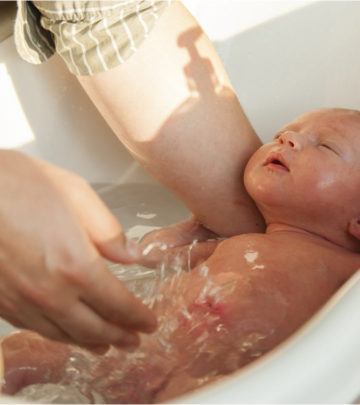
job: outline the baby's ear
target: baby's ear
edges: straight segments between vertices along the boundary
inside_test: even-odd
[[[357,239],[360,240],[360,216],[354,218],[349,222],[348,229],[349,234],[350,234]]]

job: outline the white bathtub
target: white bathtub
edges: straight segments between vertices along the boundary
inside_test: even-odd
[[[325,107],[360,108],[360,53],[358,44],[360,37],[360,2],[306,2],[206,0],[206,9],[196,0],[184,2],[200,21],[217,47],[231,78],[239,98],[253,125],[264,141],[270,139],[277,129],[301,113],[314,108]],[[102,195],[111,208],[116,208],[124,229],[134,236],[138,230],[136,213],[141,209],[141,202],[147,199],[152,207],[162,212],[156,223],[150,221],[148,226],[161,226],[185,217],[188,211],[149,176],[129,155],[98,114],[77,83],[57,57],[40,66],[32,66],[20,60],[15,51],[12,37],[0,44],[0,147],[14,148],[50,161],[80,174],[102,191]],[[354,401],[360,392],[360,275],[356,274],[328,303],[316,316],[295,335],[278,348],[246,368],[220,382],[180,398],[173,402],[192,403],[345,403]],[[6,333],[10,327],[4,321],[0,325],[0,334]],[[10,398],[0,397],[3,403],[11,402]],[[108,184],[118,184],[115,188],[106,188]],[[114,197],[113,190],[122,192]]]

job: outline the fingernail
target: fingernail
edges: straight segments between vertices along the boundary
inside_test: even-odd
[[[126,242],[126,250],[129,255],[130,256],[135,259],[139,259],[141,256],[141,250],[139,246],[134,240],[128,239]]]

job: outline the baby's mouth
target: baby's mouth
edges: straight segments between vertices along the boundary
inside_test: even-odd
[[[272,153],[266,160],[264,164],[264,166],[270,167],[281,170],[286,171],[290,171],[288,166],[285,160],[281,154],[276,153]]]

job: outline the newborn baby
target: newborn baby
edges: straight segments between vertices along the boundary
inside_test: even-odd
[[[360,268],[360,120],[360,112],[344,109],[323,109],[306,113],[284,127],[271,142],[261,147],[249,160],[244,177],[247,190],[263,215],[267,226],[265,234],[244,234],[221,241],[200,242],[208,236],[205,230],[193,222],[179,224],[149,235],[144,242],[162,241],[172,246],[170,257],[179,258],[179,253],[188,249],[185,242],[196,238],[201,241],[192,247],[190,261],[196,265],[192,271],[175,276],[161,287],[154,308],[158,316],[159,330],[151,336],[144,336],[140,347],[131,354],[112,348],[102,355],[92,354],[83,377],[92,391],[101,396],[104,402],[158,402],[167,400],[233,372],[275,347],[308,320],[349,277]],[[73,375],[65,375],[65,365],[74,349],[64,344],[51,342],[31,332],[21,332],[5,338],[2,343],[4,372],[3,381],[3,393],[13,393],[30,383],[58,382],[73,385]],[[147,264],[157,264],[167,252],[159,250],[147,256]]]

